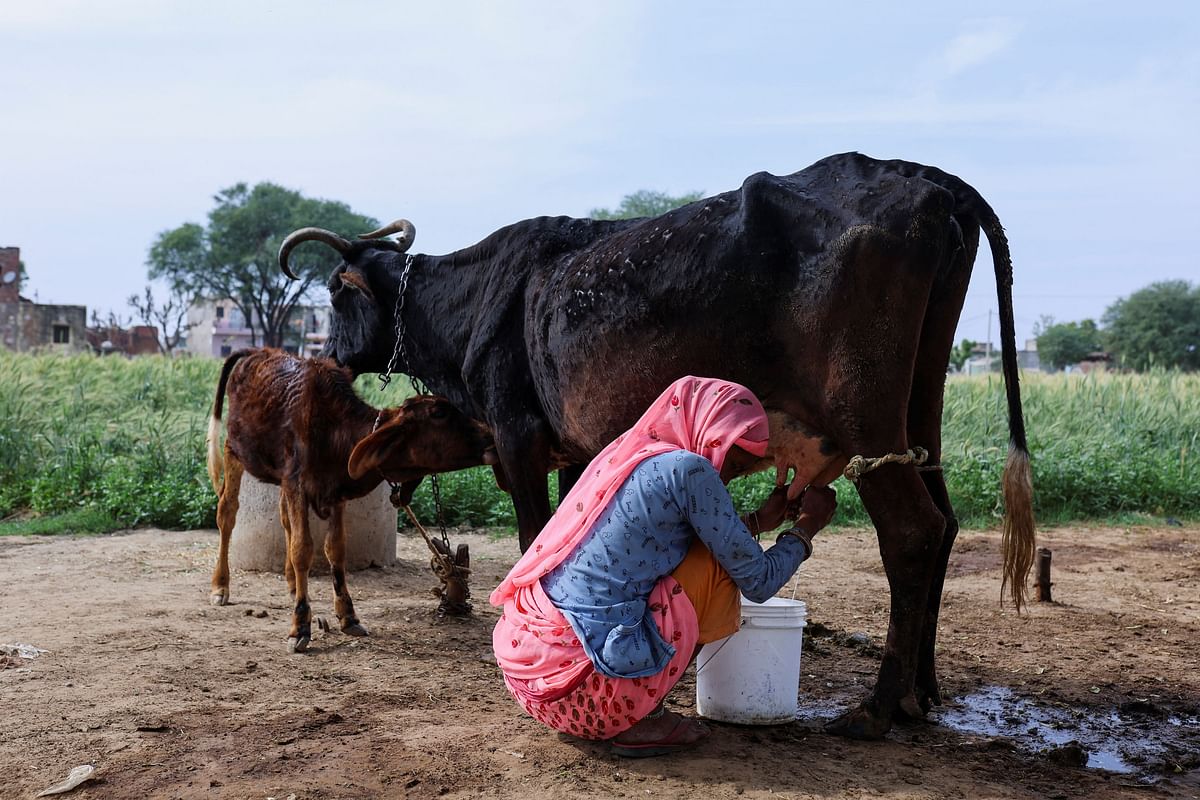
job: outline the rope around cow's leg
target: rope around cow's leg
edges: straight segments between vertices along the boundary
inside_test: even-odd
[[[877,458],[868,458],[857,454],[851,458],[844,469],[844,476],[852,483],[857,485],[859,478],[863,475],[889,463],[910,464],[916,465],[920,471],[933,471],[942,469],[940,465],[922,466],[929,457],[928,451],[921,447],[913,447],[902,454],[889,453]]]

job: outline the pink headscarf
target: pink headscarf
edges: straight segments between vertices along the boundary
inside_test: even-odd
[[[768,420],[760,401],[745,387],[729,381],[688,376],[673,382],[652,404],[635,425],[596,456],[529,549],[490,596],[491,604],[502,607],[520,587],[530,586],[565,560],[591,529],[613,495],[642,460],[681,448],[705,457],[720,471],[731,447],[735,444],[757,457],[765,456],[768,444]]]

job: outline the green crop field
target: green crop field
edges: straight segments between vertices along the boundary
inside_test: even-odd
[[[0,533],[104,531],[143,525],[177,528],[214,526],[215,498],[204,469],[204,435],[220,363],[215,359],[101,358],[90,356],[34,356],[0,353],[0,519]],[[1200,517],[1200,471],[1195,458],[1200,430],[1200,375],[1161,372],[1144,375],[1075,376],[1027,374],[1023,377],[1023,399],[1033,461],[1037,514],[1041,523],[1138,518],[1145,521]],[[951,379],[947,389],[944,420],[945,474],[958,516],[967,527],[987,527],[999,522],[999,478],[1007,448],[1007,427],[1002,380],[995,376]],[[508,497],[497,489],[489,467],[440,477],[447,523],[509,528],[515,523]],[[764,473],[734,482],[731,489],[739,505],[749,510],[771,490],[773,474]],[[407,393],[407,381],[401,376],[382,394],[372,376],[360,378],[359,391],[371,404],[395,403]],[[864,524],[868,520],[853,488],[838,480],[840,524]],[[417,513],[432,521],[432,501],[426,484],[416,498]]]

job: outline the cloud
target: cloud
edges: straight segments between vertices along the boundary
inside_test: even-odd
[[[1192,134],[1200,125],[1200,55],[1146,57],[1119,75],[1103,78],[1060,73],[1026,78],[997,93],[945,92],[926,86],[910,86],[907,92],[858,93],[850,101],[834,95],[799,111],[743,117],[738,124],[770,128],[887,129],[948,132],[952,127],[986,128],[989,136],[1033,142],[1075,137],[1081,149],[1128,143],[1144,148],[1149,144],[1175,151],[1171,158],[1193,160]]]
[[[939,60],[944,72],[944,77],[952,77],[970,68],[986,62],[1009,48],[1015,41],[1018,27],[1008,19],[988,20],[982,29],[961,34],[953,38],[942,52]]]
[[[143,26],[152,20],[160,22],[167,17],[170,4],[146,0],[115,0],[111,2],[98,3],[91,0],[38,0],[38,2],[20,2],[6,3],[3,13],[4,29],[7,34],[21,33],[26,34],[52,33],[59,34],[118,29],[130,26]]]

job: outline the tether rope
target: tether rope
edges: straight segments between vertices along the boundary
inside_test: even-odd
[[[870,458],[859,455],[852,456],[842,473],[852,483],[856,484],[861,476],[889,463],[906,464],[913,464],[917,466],[919,471],[937,471],[943,468],[939,465],[922,466],[929,457],[928,451],[921,447],[914,447],[903,453],[889,453],[876,458]]]

